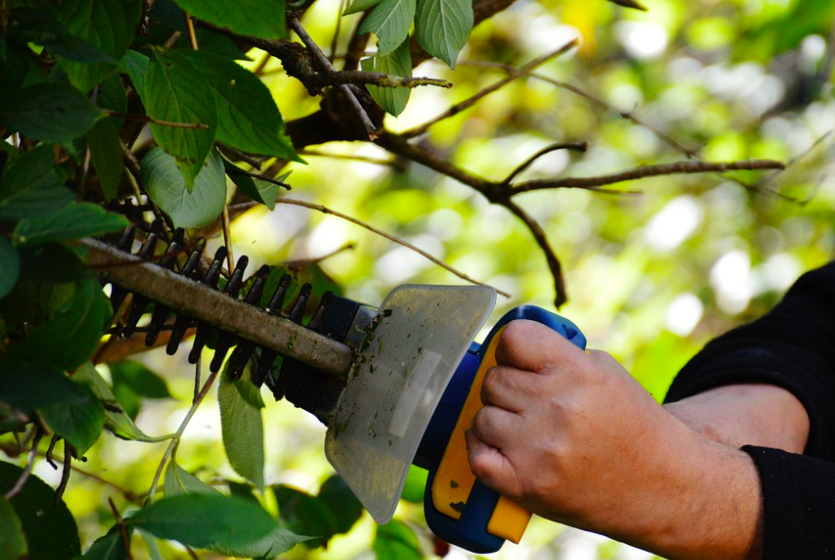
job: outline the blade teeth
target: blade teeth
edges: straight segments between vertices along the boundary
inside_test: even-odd
[[[171,356],[175,353],[189,329],[198,326],[188,357],[189,363],[196,363],[208,341],[215,332],[219,332],[214,355],[210,365],[212,371],[219,370],[230,351],[228,373],[234,379],[239,379],[254,354],[258,365],[251,370],[251,380],[258,388],[266,383],[278,401],[289,391],[296,396],[312,387],[297,375],[284,375],[279,372],[285,368],[273,368],[274,361],[280,356],[277,352],[258,347],[254,342],[241,339],[236,335],[172,310],[166,306],[156,304],[145,337],[146,346],[154,346],[162,330],[173,315],[174,319],[165,351]],[[208,267],[200,269],[206,245],[205,239],[199,237],[180,268],[180,255],[183,251],[185,232],[179,227],[171,237],[164,255],[158,265],[217,290],[228,252],[222,245],[217,249]],[[256,273],[249,290],[242,301],[278,316],[282,315],[301,325],[312,291],[312,284],[303,284],[285,314],[282,310],[293,279],[289,274],[284,274],[266,306],[261,303],[271,269],[265,264]],[[152,260],[159,238],[167,239],[168,235],[162,222],[158,220],[151,224],[132,225],[124,231],[116,247],[128,253],[134,245],[138,229],[149,232],[143,244],[136,253],[142,260]],[[222,292],[231,297],[238,298],[244,283],[244,274],[249,262],[248,256],[240,256]],[[151,302],[146,297],[135,295],[123,333],[125,337],[135,332],[137,324]],[[333,294],[327,292],[323,296],[306,328],[317,330],[322,326]],[[114,284],[110,295],[115,310],[129,292]],[[123,213],[141,214],[143,209],[128,202],[120,208]]]

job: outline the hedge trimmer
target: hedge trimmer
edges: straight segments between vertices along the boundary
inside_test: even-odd
[[[265,383],[277,399],[284,398],[313,414],[327,426],[325,449],[327,458],[378,524],[391,520],[412,463],[428,470],[425,512],[429,528],[442,539],[481,554],[498,550],[506,539],[519,542],[531,514],[517,504],[480,483],[470,471],[464,435],[481,405],[480,390],[486,370],[496,364],[494,353],[504,325],[515,319],[537,320],[553,329],[581,348],[585,348],[585,337],[570,321],[535,306],[519,306],[503,316],[480,345],[473,341],[495,305],[496,292],[487,286],[402,285],[389,292],[378,309],[331,293],[324,294],[307,323],[302,325],[312,288],[305,283],[290,304],[286,306],[291,277],[274,274],[268,266],[261,267],[251,279],[243,281],[248,258],[241,257],[220,288],[225,249],[220,247],[209,262],[203,259],[205,244],[201,239],[186,251],[182,229],[176,231],[161,254],[158,234],[150,233],[141,244],[135,241],[136,227],[131,226],[114,246],[92,239],[85,239],[90,264],[111,287],[111,303],[117,312],[130,292],[133,296],[120,331],[126,336],[135,332],[140,318],[150,312],[145,344],[154,345],[163,328],[171,329],[166,352],[173,354],[189,329],[197,328],[188,361],[195,363],[211,338],[214,348],[211,371],[219,371],[225,361],[227,374],[238,379],[250,364],[250,379],[258,387]]]

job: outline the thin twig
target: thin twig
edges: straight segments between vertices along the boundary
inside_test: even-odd
[[[233,251],[228,204],[224,203],[223,210],[221,214],[221,220],[224,244],[227,250],[227,265],[230,275],[234,268],[233,264],[234,260]]]
[[[104,485],[111,487],[121,493],[125,499],[133,503],[138,503],[138,498],[137,494],[110,481],[103,478],[97,474],[83,469],[71,463],[70,466],[71,470],[78,473],[83,476],[90,478]],[[63,460],[53,459],[63,465],[64,464]],[[44,456],[46,455],[39,452],[37,455]]]
[[[62,438],[57,434],[53,434],[51,439],[47,450],[45,456],[47,462],[55,471],[58,468],[54,461],[53,457],[53,453],[55,445]]]
[[[4,495],[5,499],[10,500],[21,492],[31,473],[33,468],[38,449],[38,445],[42,437],[43,433],[38,427],[36,429],[29,455],[27,458],[27,462],[23,471],[12,488]]]
[[[773,181],[778,176],[786,170],[794,166],[800,161],[805,158],[818,147],[821,143],[835,132],[830,130],[819,137],[805,150],[792,158],[787,162],[783,168],[775,170],[762,179],[747,187],[754,189],[761,189]],[[790,198],[791,201],[800,203],[804,202],[799,200]]]
[[[452,88],[453,84],[447,80],[425,77],[413,77],[399,76],[375,72],[355,71],[342,71],[312,76],[309,81],[310,85],[318,87],[324,87],[332,85],[350,84],[359,85],[373,85],[386,88],[396,88],[400,87],[411,88],[427,85],[441,87],[447,89]]]
[[[335,70],[332,64],[313,40],[295,17],[288,16],[288,25],[299,37],[312,54],[315,60],[321,67],[324,72],[334,74]],[[369,140],[373,140],[379,136],[378,130],[350,88],[347,84],[341,84],[337,86],[354,109],[357,115],[360,119],[367,134]]]
[[[527,181],[513,186],[511,194],[517,194],[537,190],[561,188],[575,188],[592,189],[621,182],[663,175],[686,174],[740,170],[784,169],[785,163],[771,160],[749,160],[747,161],[722,162],[684,161],[665,164],[648,165],[612,174],[589,177],[572,177],[553,179],[540,179]]]
[[[299,155],[318,157],[325,157],[335,159],[341,159],[362,162],[391,167],[396,165],[396,161],[391,158],[378,158],[367,156],[348,154],[342,154],[328,153],[316,150],[307,149],[297,151]]]
[[[253,156],[226,144],[217,141],[217,146],[224,155],[230,155],[245,162],[254,168],[260,169],[263,163],[268,159],[261,156]]]
[[[657,128],[635,115],[635,110],[623,111],[611,105],[602,99],[573,84],[555,79],[536,72],[531,72],[528,77],[545,82],[575,94],[600,107],[649,130],[661,140],[688,158],[693,158],[697,156],[698,150],[688,148]],[[500,69],[508,73],[514,72],[516,68],[509,64],[479,61],[462,61],[458,64]]]
[[[304,207],[310,209],[335,216],[355,224],[382,237],[416,252],[427,259],[462,279],[473,284],[480,285],[489,285],[472,278],[466,274],[457,270],[434,256],[403,239],[383,231],[369,224],[351,216],[321,205],[300,200],[284,198],[277,198],[275,204],[284,204]],[[248,202],[236,205],[234,209],[247,208],[259,204],[254,202]],[[511,295],[504,291],[496,289],[497,293],[509,298]]]
[[[193,399],[193,403],[196,402],[200,392],[201,376],[201,363],[199,359],[195,364],[194,382]]]
[[[330,47],[330,53],[327,58],[332,64],[335,59],[338,46],[338,41],[341,29],[342,15],[345,8],[345,0],[340,0],[339,5],[339,9],[337,13],[335,28]]]
[[[531,156],[518,166],[502,181],[502,185],[510,185],[513,179],[525,170],[538,159],[543,156],[558,150],[570,150],[584,152],[588,149],[588,142],[563,142],[550,145],[540,150]]]
[[[189,123],[173,122],[161,120],[145,115],[139,115],[103,109],[99,109],[107,116],[113,118],[119,118],[144,122],[148,122],[154,124],[176,128],[199,129],[204,129],[208,128],[208,125],[203,123]]]
[[[551,246],[546,233],[538,222],[513,201],[508,199],[502,204],[512,213],[524,223],[529,230],[545,256],[546,261],[554,281],[555,291],[555,305],[558,310],[568,299],[561,264],[556,254]]]
[[[146,498],[146,503],[152,503],[157,490],[158,484],[165,466],[174,453],[187,426],[218,375],[219,371],[212,371],[209,376],[180,425],[177,431],[174,435],[161,460],[155,474],[153,481]]]
[[[198,44],[196,36],[194,27],[191,16],[188,12],[184,12],[185,19],[189,40],[190,45],[193,50],[198,50]]]
[[[539,57],[512,72],[505,78],[481,90],[474,95],[454,105],[436,117],[400,135],[406,138],[411,138],[423,134],[432,126],[459,113],[472,106],[483,97],[496,91],[511,82],[529,73],[534,69],[547,61],[568,51],[578,45],[578,39],[575,38],[556,50]]]
[[[354,242],[348,242],[341,247],[326,254],[318,257],[288,261],[281,263],[291,269],[297,269],[318,264],[339,254],[346,251],[355,249],[356,245]]]
[[[67,487],[69,480],[71,469],[71,464],[73,452],[73,447],[65,438],[64,443],[64,453],[62,474],[60,482],[55,492],[53,500],[56,505],[59,504]]]
[[[247,171],[243,170],[239,170],[239,172],[245,175],[256,179],[265,181],[276,185],[284,188],[288,190],[292,190],[292,186],[282,181],[272,178],[266,176],[262,174]]]
[[[119,529],[123,542],[125,554],[128,560],[133,560],[133,556],[131,550],[130,540],[128,536],[126,528],[122,518],[111,497],[108,497],[108,502]]]

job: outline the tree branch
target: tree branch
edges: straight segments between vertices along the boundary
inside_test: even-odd
[[[566,52],[579,44],[578,39],[575,38],[554,51],[541,56],[533,60],[511,73],[505,78],[481,90],[471,97],[454,105],[436,117],[400,135],[406,138],[412,138],[425,133],[430,127],[463,111],[472,106],[482,98],[496,91],[514,80],[527,74],[537,67],[551,59]]]
[[[335,71],[330,73],[318,73],[310,77],[308,83],[319,88],[335,85],[349,84],[360,85],[375,85],[379,87],[392,88],[402,87],[411,88],[427,85],[437,86],[448,89],[452,87],[452,83],[446,80],[424,77],[404,77],[374,72],[356,71]]]
[[[648,165],[617,173],[590,177],[571,177],[555,179],[540,179],[528,181],[512,186],[511,194],[516,194],[538,190],[562,188],[573,188],[592,189],[621,182],[663,175],[686,174],[740,170],[784,169],[785,163],[771,160],[748,160],[750,161],[720,162],[684,161],[665,164]]]
[[[562,142],[547,146],[531,156],[513,170],[501,184],[505,186],[510,185],[513,179],[525,170],[538,159],[543,156],[558,150],[570,150],[584,152],[588,149],[588,142]]]

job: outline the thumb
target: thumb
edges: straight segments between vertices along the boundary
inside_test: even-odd
[[[521,369],[534,372],[540,372],[553,363],[567,360],[582,355],[582,351],[552,329],[538,322],[523,319],[511,321],[502,332],[501,337],[496,349],[496,359],[499,364],[512,366]]]

